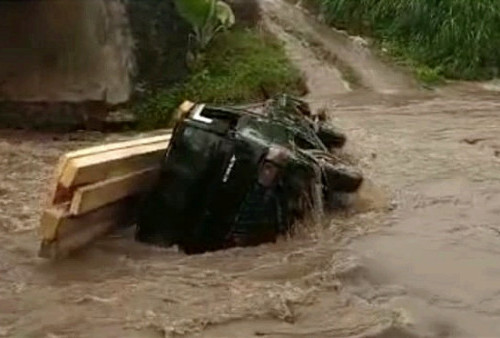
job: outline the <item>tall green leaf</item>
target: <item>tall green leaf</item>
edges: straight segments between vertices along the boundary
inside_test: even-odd
[[[222,1],[217,1],[216,15],[220,23],[226,28],[228,28],[235,24],[235,16],[230,6],[226,3]]]
[[[175,0],[177,9],[180,15],[191,24],[194,32],[194,36],[196,40],[196,48],[198,52],[206,48],[209,43],[210,43],[217,33],[230,27],[235,23],[235,16],[230,6],[222,1],[218,0]]]
[[[175,0],[176,9],[181,16],[183,18],[193,26],[193,28],[199,28],[203,27],[210,16],[211,9],[213,0]]]

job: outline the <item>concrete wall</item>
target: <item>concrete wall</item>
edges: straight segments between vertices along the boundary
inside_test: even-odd
[[[135,42],[134,51],[137,68],[134,78],[134,83],[142,88],[151,88],[168,87],[182,79],[187,75],[186,58],[188,47],[188,39],[191,29],[189,25],[180,18],[175,9],[173,0],[127,0],[127,7],[131,30]]]
[[[25,127],[67,126],[74,128],[87,127],[104,118],[109,110],[134,98],[134,94],[141,95],[149,90],[168,87],[181,80],[187,75],[186,58],[190,28],[177,14],[172,0],[16,0],[0,1],[0,126]],[[227,0],[234,8],[239,24],[252,25],[259,19],[259,8],[256,0]]]
[[[110,103],[124,102],[128,99],[132,88],[130,77],[134,64],[132,51],[133,41],[130,33],[126,8],[120,0],[17,0],[17,1],[0,1],[0,100],[37,102],[44,101],[64,101],[75,102],[89,100],[103,100]]]
[[[0,127],[43,127],[52,126],[74,128],[87,127],[104,118],[109,110],[134,98],[134,94],[143,93],[146,89],[167,87],[180,80],[187,74],[185,59],[190,28],[176,13],[172,0],[17,0],[13,1],[0,1]]]

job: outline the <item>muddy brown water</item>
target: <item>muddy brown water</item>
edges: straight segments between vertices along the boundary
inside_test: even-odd
[[[350,138],[346,151],[364,170],[369,182],[363,189],[353,214],[332,216],[324,227],[316,226],[294,238],[249,249],[240,248],[197,256],[186,256],[173,249],[158,249],[135,243],[127,231],[113,234],[71,259],[54,263],[35,258],[38,246],[36,229],[43,196],[58,156],[68,150],[142,135],[107,135],[88,133],[57,135],[0,130],[0,337],[252,337],[500,337],[500,151],[500,94],[476,84],[451,84],[434,91],[421,90],[407,74],[382,62],[359,41],[316,23],[295,6],[273,0],[263,2],[266,26],[284,40],[291,57],[308,77],[311,93],[308,98],[315,108],[329,108],[332,122],[346,130]]]

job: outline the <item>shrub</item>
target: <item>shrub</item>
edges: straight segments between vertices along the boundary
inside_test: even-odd
[[[496,0],[314,0],[319,2],[324,17],[332,24],[354,30],[372,34],[395,45],[399,53],[431,68],[438,68],[446,77],[467,79],[490,78],[497,75],[500,67],[500,1]]]
[[[273,95],[280,92],[287,92],[293,94],[301,94],[305,92],[305,87],[300,73],[288,60],[281,44],[271,37],[255,30],[236,29],[219,35],[208,48],[201,61],[190,76],[188,80],[168,90],[162,90],[151,94],[143,101],[136,105],[135,110],[142,128],[164,127],[169,125],[172,113],[179,104],[186,100],[216,104],[240,104],[265,99],[267,95]]]

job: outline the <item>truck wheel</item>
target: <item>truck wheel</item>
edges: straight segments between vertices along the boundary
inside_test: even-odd
[[[328,163],[324,163],[322,167],[325,182],[328,190],[332,192],[335,191],[350,193],[357,191],[361,185],[363,181],[363,177],[361,173],[357,170],[355,168],[343,165],[335,165]]]
[[[342,148],[346,142],[346,138],[345,134],[334,128],[325,125],[325,124],[321,123],[318,129],[317,134],[319,138],[328,149],[335,148]]]

